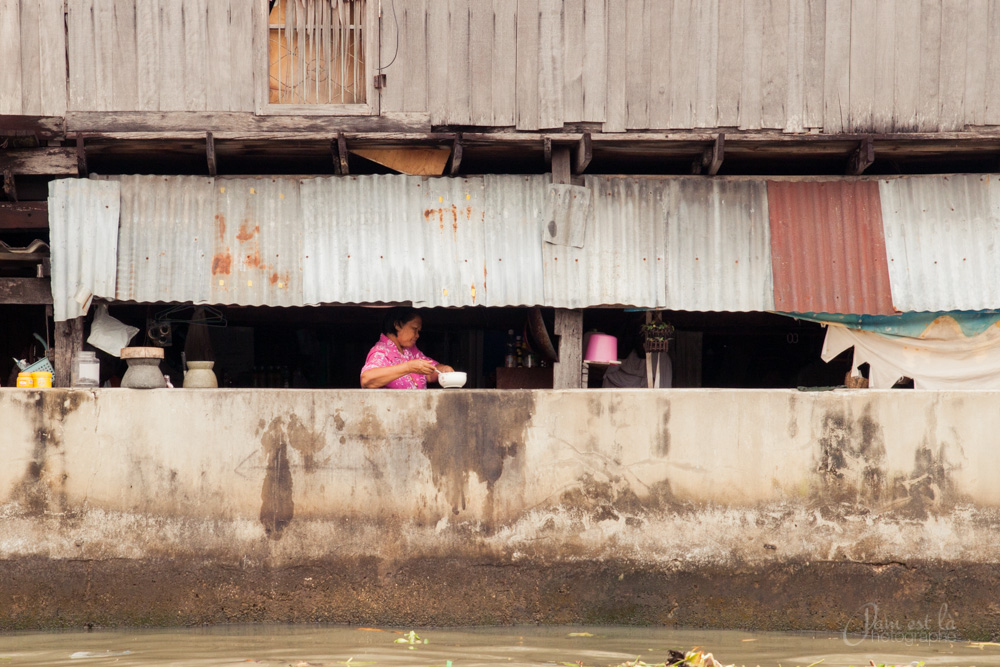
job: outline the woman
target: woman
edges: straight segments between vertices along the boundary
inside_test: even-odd
[[[422,326],[421,316],[413,308],[401,307],[390,310],[384,320],[380,338],[367,355],[366,362],[361,373],[361,388],[425,389],[428,381],[436,381],[438,372],[453,372],[451,367],[437,362],[423,354],[416,346]]]

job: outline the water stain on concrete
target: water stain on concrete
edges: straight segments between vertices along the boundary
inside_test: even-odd
[[[660,431],[659,438],[657,442],[657,454],[662,457],[666,457],[670,453],[671,437],[670,429],[671,409],[669,401],[665,401],[660,419]]]
[[[456,515],[466,506],[465,492],[470,474],[474,473],[480,482],[486,482],[489,491],[504,472],[505,460],[517,457],[524,449],[527,426],[534,412],[534,400],[528,392],[485,393],[475,394],[457,391],[443,393],[437,401],[435,422],[424,432],[422,450],[431,463],[433,480],[437,488],[446,498]]]
[[[314,472],[317,468],[316,456],[325,446],[325,439],[322,434],[314,431],[308,427],[294,414],[289,417],[286,431],[288,444],[302,455],[304,469],[308,472]]]
[[[27,421],[32,422],[35,435],[32,456],[20,481],[14,487],[12,496],[29,514],[40,515],[47,511],[64,512],[67,504],[65,488],[67,476],[59,470],[59,459],[65,455],[65,447],[62,424],[65,419],[79,408],[90,394],[80,391],[55,389],[34,392],[33,401],[24,404],[29,412]]]
[[[282,533],[294,516],[294,504],[292,496],[293,482],[288,457],[288,437],[285,431],[283,417],[273,419],[260,440],[267,458],[266,473],[261,493],[260,520],[268,537],[275,540],[280,539]]]
[[[884,465],[886,454],[884,434],[880,425],[871,415],[871,406],[866,406],[862,414],[855,419],[847,409],[839,407],[827,409],[823,414],[820,432],[824,435],[819,439],[820,453],[817,468],[824,482],[823,494],[856,498],[858,493],[867,500],[879,501],[885,494],[886,484]]]

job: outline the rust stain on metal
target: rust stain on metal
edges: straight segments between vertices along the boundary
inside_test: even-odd
[[[220,274],[227,275],[231,274],[232,264],[232,257],[229,251],[227,249],[226,251],[214,254],[212,261],[212,275],[218,275]]]
[[[243,264],[249,268],[262,268],[262,263],[259,246],[255,243],[250,252],[247,254]]]
[[[249,221],[245,221],[240,227],[239,232],[236,237],[239,241],[244,242],[251,240],[260,230],[259,225],[255,225],[251,230],[249,227]]]
[[[439,228],[442,232],[444,229],[444,210],[440,208],[436,209],[426,209],[424,212],[424,216],[427,221],[431,222],[435,216],[437,217]]]
[[[226,219],[224,214],[219,213],[214,216],[217,224],[217,234],[219,241],[223,241],[225,237],[226,231]]]
[[[891,314],[895,312],[892,304],[878,183],[874,181],[770,182],[768,186],[768,199],[775,309],[784,312],[811,312],[869,314]]]

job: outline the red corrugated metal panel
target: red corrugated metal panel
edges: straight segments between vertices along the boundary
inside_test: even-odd
[[[775,309],[782,312],[813,312],[859,314],[894,314],[888,272],[878,182],[872,181],[786,182],[769,181],[768,194]]]

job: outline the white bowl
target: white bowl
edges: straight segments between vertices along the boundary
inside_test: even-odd
[[[440,372],[438,375],[438,382],[442,388],[458,388],[463,387],[467,379],[467,374],[464,372]]]

